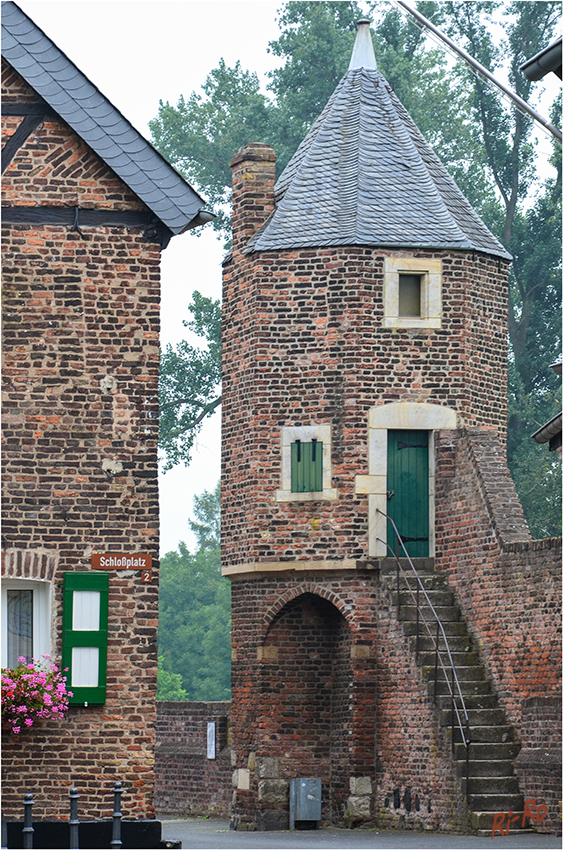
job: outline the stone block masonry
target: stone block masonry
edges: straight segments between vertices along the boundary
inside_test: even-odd
[[[152,583],[142,585],[139,571],[110,570],[107,693],[105,706],[72,706],[63,722],[46,721],[13,738],[3,734],[3,813],[9,818],[20,817],[23,794],[34,793],[34,818],[51,821],[68,816],[68,790],[74,783],[80,792],[79,815],[82,820],[111,817],[113,783],[124,782],[123,812],[127,819],[154,818],[154,760],[156,708],[158,585],[158,497],[157,472],[160,264],[160,243],[149,233],[129,226],[65,227],[41,221],[41,207],[148,212],[136,196],[51,112],[18,150],[3,177],[3,209],[32,208],[39,216],[39,223],[2,225],[3,317],[2,363],[4,387],[2,427],[3,521],[3,577],[39,580],[49,586],[51,657],[60,662],[62,634],[62,582],[65,571],[89,571],[93,552],[144,552],[153,555]],[[3,103],[34,103],[41,98],[7,65],[3,64]],[[12,137],[20,118],[2,117],[3,140]]]

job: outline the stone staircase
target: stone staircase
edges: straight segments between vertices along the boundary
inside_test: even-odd
[[[514,760],[520,749],[514,729],[508,722],[488,679],[487,674],[472,640],[453,592],[449,587],[446,575],[435,572],[434,558],[417,558],[415,565],[434,608],[443,625],[469,717],[471,744],[469,750],[469,794],[470,826],[476,833],[490,836],[495,812],[520,814],[520,819],[510,825],[510,834],[529,830],[521,830],[524,802],[513,767]],[[434,644],[421,619],[419,632],[418,663],[430,697],[434,696],[435,657]],[[416,653],[416,605],[406,587],[405,579],[400,577],[400,619],[412,651]],[[450,742],[452,715],[451,700],[443,671],[438,667],[436,698],[440,722]],[[380,581],[397,606],[396,565],[394,559],[383,559],[380,564]],[[466,789],[466,757],[460,729],[456,726],[454,730],[453,752],[463,793]],[[420,607],[435,636],[436,628],[432,613],[421,592]],[[411,586],[416,592],[416,581],[406,560],[401,560]],[[443,652],[442,659],[450,681],[452,668],[446,661],[447,653]],[[443,638],[440,638],[440,649],[444,650]],[[457,707],[462,709],[458,698]]]

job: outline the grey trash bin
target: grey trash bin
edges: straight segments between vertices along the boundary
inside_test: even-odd
[[[290,830],[294,830],[296,821],[310,821],[315,822],[318,829],[321,819],[322,793],[322,784],[320,778],[295,778],[290,780]]]

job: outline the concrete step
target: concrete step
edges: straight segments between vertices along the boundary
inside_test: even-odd
[[[463,620],[451,620],[442,623],[451,650],[451,639],[456,637],[463,638],[469,643],[470,639],[467,630],[467,626]],[[408,636],[412,635],[416,635],[416,618],[412,621],[405,617],[401,614],[401,618],[404,634]],[[422,629],[425,627],[421,624],[419,627],[419,632],[422,636]]]
[[[495,760],[514,759],[521,749],[521,745],[516,742],[507,742],[505,743],[477,743],[470,745],[470,760],[476,763],[480,761]],[[465,759],[465,748],[463,744],[454,744],[454,756],[456,760],[461,761]]]
[[[467,697],[475,696],[479,696],[490,693],[490,682],[486,680],[465,681],[463,688],[463,695],[467,706]],[[448,683],[443,680],[438,680],[437,685],[437,697],[449,695]],[[427,682],[427,689],[429,696],[434,697],[434,682],[433,678]]]
[[[498,708],[480,708],[476,709],[468,706],[466,701],[466,706],[471,729],[478,727],[484,727],[488,728],[495,727],[504,727],[506,723],[505,715],[503,710]],[[452,714],[451,709],[446,710],[442,709],[440,712],[440,726],[451,726],[452,722]]]
[[[453,593],[447,589],[441,589],[429,590],[427,587],[427,600],[422,591],[419,594],[419,605],[424,611],[426,617],[430,614],[430,608],[428,598],[434,608],[441,607],[449,607],[456,606],[455,598]],[[412,588],[412,594],[406,589],[400,591],[400,597],[401,607],[410,606],[416,607],[416,586]],[[392,603],[397,606],[397,593],[395,588],[391,592]]]
[[[478,796],[483,795],[495,795],[499,794],[517,796],[520,794],[518,780],[516,776],[502,776],[474,777],[470,775],[469,786],[470,797],[474,795]],[[462,788],[464,794],[465,792],[466,779],[462,778]]]
[[[450,644],[450,652],[453,662],[456,667],[461,666],[477,665],[481,663],[478,652],[474,651],[454,651]],[[434,670],[435,658],[435,652],[421,652],[420,645],[420,637],[419,640],[419,654],[418,663],[423,667],[432,667]],[[440,642],[440,655],[444,666],[449,667],[449,658],[445,649],[443,639]],[[416,651],[416,635],[412,647],[413,651]],[[440,663],[438,660],[438,665],[440,668]]]
[[[418,574],[427,593],[433,590],[448,590],[448,583],[445,575],[428,572]],[[418,583],[417,578],[410,573],[406,575],[401,574],[399,578],[399,587],[401,591],[409,587],[416,591],[416,587]],[[396,572],[383,574],[380,577],[381,584],[388,590],[396,592],[397,587],[396,576]]]
[[[498,709],[498,700],[495,694],[487,693],[486,694],[474,695],[464,694],[464,701],[467,709],[478,710],[491,710]],[[438,695],[436,702],[439,709],[443,711],[450,711],[450,700],[449,696],[442,696]],[[460,704],[458,699],[458,708]]]
[[[499,812],[483,810],[481,811],[474,810],[471,814],[470,822],[472,828],[477,834],[486,835],[490,838],[495,816]],[[515,818],[511,823],[509,830],[509,835],[515,834],[522,829],[523,807],[519,810],[513,810],[513,814]],[[506,817],[501,825],[502,829],[506,829]],[[494,838],[500,838],[500,834],[496,830]],[[503,812],[507,814],[510,810],[508,809]],[[515,815],[519,815],[517,820]],[[529,832],[531,830],[524,830]]]
[[[445,624],[454,621],[458,622],[461,618],[460,609],[454,605],[436,605],[434,608],[436,615],[440,620],[447,634],[448,634]],[[416,623],[416,605],[409,601],[407,604],[402,604],[400,609],[399,618],[402,622],[409,621]],[[429,606],[420,603],[420,622],[422,625],[422,615],[433,631],[435,622],[434,615]]]
[[[484,668],[480,665],[459,666],[455,665],[455,671],[457,679],[462,687],[463,694],[463,687],[462,683],[466,681],[482,681],[486,679],[486,673]],[[445,671],[438,665],[437,674],[437,680],[438,682],[447,680],[451,682],[451,668],[446,667]],[[422,675],[427,681],[434,680],[435,674],[435,670],[434,666],[422,666]]]
[[[469,766],[469,776],[482,778],[488,776],[505,777],[513,775],[513,763],[512,759],[508,759],[472,761],[470,757]],[[465,759],[457,762],[457,775],[464,780],[466,773],[466,764]]]
[[[431,558],[418,558],[414,559],[414,566],[419,575],[423,576],[430,575],[440,575],[435,568],[435,560],[432,556]],[[384,558],[379,561],[380,575],[383,576],[396,575],[396,562],[395,558]],[[410,576],[414,574],[407,558],[400,558],[399,561],[404,573]],[[447,580],[447,575],[443,574],[445,579]]]
[[[479,743],[505,743],[514,741],[514,731],[513,727],[508,725],[498,726],[493,725],[483,726],[475,726],[470,724],[469,733],[471,745]],[[461,733],[458,726],[454,726],[454,743],[462,742]]]
[[[500,793],[490,794],[476,794],[470,793],[469,798],[469,805],[472,811],[477,811],[482,812],[486,811],[491,812],[501,812],[506,813],[511,812],[523,812],[524,804],[524,798],[522,794],[504,794]]]
[[[450,652],[460,654],[473,652],[471,638],[466,634],[461,636],[451,635],[447,635]],[[430,663],[434,664],[435,643],[434,645],[435,628],[432,639],[428,634],[425,628],[419,632],[419,654],[431,655]],[[416,646],[416,633],[409,636],[409,642],[411,650],[415,652]],[[443,636],[440,634],[439,648],[443,656],[445,651]]]

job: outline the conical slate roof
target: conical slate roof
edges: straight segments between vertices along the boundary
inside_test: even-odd
[[[276,183],[276,209],[270,218],[248,243],[246,252],[292,248],[343,245],[476,250],[510,259],[510,255],[486,227],[427,143],[383,76],[377,70],[367,22],[361,21],[358,28],[358,34],[350,67],[317,120]]]

